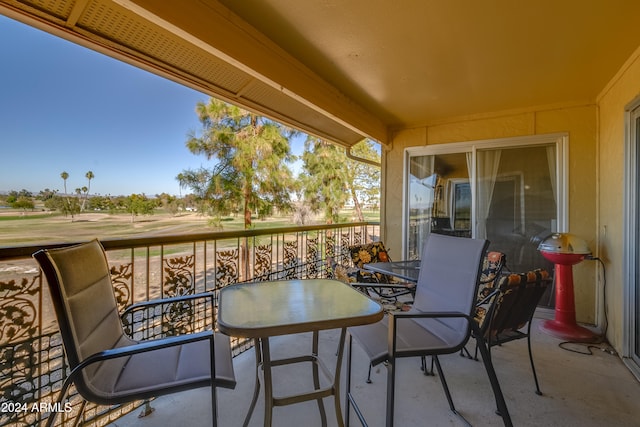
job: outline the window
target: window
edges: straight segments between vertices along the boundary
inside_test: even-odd
[[[538,267],[554,268],[537,252],[537,245],[552,232],[566,230],[566,189],[565,169],[567,136],[558,134],[411,148],[406,150],[404,224],[405,228],[404,257],[418,259],[424,239],[430,233],[437,233],[490,239],[490,249],[505,252],[510,268],[516,272]]]

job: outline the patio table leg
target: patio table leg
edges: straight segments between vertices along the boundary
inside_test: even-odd
[[[327,416],[323,401],[324,397],[334,396],[335,410],[338,427],[344,427],[344,419],[342,415],[340,400],[340,376],[346,338],[346,329],[342,327],[336,361],[335,373],[332,378],[330,372],[325,365],[318,366],[322,363],[319,358],[319,331],[313,332],[312,347],[312,354],[283,359],[271,360],[269,338],[265,337],[253,339],[256,353],[256,374],[254,391],[248,414],[246,415],[243,426],[247,427],[254,411],[260,391],[260,383],[259,370],[261,365],[263,371],[265,410],[264,427],[272,427],[273,407],[292,404],[310,400],[317,400],[321,418],[322,427],[327,427]],[[298,395],[279,397],[274,397],[272,381],[272,367],[301,362],[311,362],[314,387],[314,391]],[[319,374],[320,367],[331,383],[331,385],[321,389]]]
[[[319,377],[319,373],[317,360],[319,351],[319,331],[313,331],[312,346],[312,357],[316,360],[312,362],[313,381],[315,391],[320,389]],[[321,419],[321,426],[326,427],[327,425],[327,420],[326,413],[323,402],[323,398],[318,398],[317,401],[320,413]]]
[[[338,353],[336,363],[336,367],[334,373],[334,397],[336,417],[338,422],[338,427],[344,427],[344,419],[342,413],[340,402],[340,377],[346,336],[346,328],[342,328],[340,337]]]
[[[262,362],[261,349],[260,339],[254,339],[254,347],[256,360],[255,371],[255,379],[254,392],[250,406],[242,427],[247,427],[248,425],[256,405],[259,394],[260,389],[259,372],[259,368]]]
[[[272,372],[271,369],[271,361],[269,343],[269,337],[265,337],[260,339],[262,346],[263,374],[264,377],[265,411],[264,427],[271,427],[272,423],[273,401]]]

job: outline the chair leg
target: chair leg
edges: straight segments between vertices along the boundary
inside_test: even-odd
[[[76,419],[73,425],[75,427],[79,426],[82,421],[84,409],[85,409],[87,402],[87,401],[83,399],[82,403],[78,412],[78,414],[76,417]]]
[[[57,399],[55,407],[60,407],[67,393],[69,388],[72,383],[72,376],[70,375],[63,383],[58,400]],[[46,427],[52,427],[58,412],[54,411],[49,414],[47,421]],[[78,415],[81,416],[81,414]]]
[[[476,338],[478,346],[485,368],[487,372],[494,395],[499,415],[503,418],[503,422],[506,427],[511,427],[513,426],[499,382],[484,338],[477,331]]]
[[[387,407],[386,420],[386,427],[393,427],[394,423],[395,395],[395,361],[393,357],[390,357],[388,361],[387,370],[388,374],[387,385],[387,402],[386,409]]]
[[[531,318],[528,323],[527,339],[529,356],[530,362],[535,383],[536,389],[535,393],[538,395],[542,395],[542,393],[540,389],[536,371],[534,363],[532,354],[531,341]]]
[[[445,377],[443,373],[441,365],[438,357],[434,355],[432,358],[438,371],[438,374],[451,410],[455,414],[457,414],[457,410],[455,408]]]
[[[470,353],[466,347],[463,347],[460,351],[460,355],[461,357],[465,357],[469,359],[472,359],[472,357]]]
[[[427,369],[426,362],[426,356],[421,356],[421,366],[420,368],[426,376],[433,376],[435,375],[434,370],[434,362],[433,357],[431,361],[431,365],[430,369]]]
[[[217,395],[215,381],[216,374],[215,371],[215,352],[214,339],[213,336],[210,340],[210,362],[211,382],[212,416],[212,426],[217,427]]]

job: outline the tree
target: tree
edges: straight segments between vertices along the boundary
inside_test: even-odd
[[[69,174],[64,170],[60,175],[63,180],[64,188],[65,205],[64,206],[63,211],[65,215],[69,214],[71,215],[71,219],[73,222],[75,213],[79,212],[79,206],[77,209],[77,201],[74,197],[73,204],[67,193],[67,188],[66,184],[69,177]]]
[[[163,192],[162,194],[156,195],[156,199],[158,200],[160,205],[169,212],[172,216],[176,216],[179,210],[180,206],[178,198]]]
[[[380,192],[380,168],[354,159],[348,158],[346,172],[346,184],[349,190],[349,193],[354,204],[356,215],[359,221],[363,221],[364,217],[362,211],[362,202],[377,202]],[[353,156],[380,163],[380,155],[375,149],[371,140],[364,140],[359,143],[354,145],[351,150]]]
[[[52,211],[58,210],[64,213],[66,204],[64,199],[60,196],[56,194],[56,195],[53,196],[44,200],[44,207],[49,210]]]
[[[66,195],[67,193],[66,182],[69,176],[69,174],[65,171],[63,171],[60,175],[63,180],[64,186],[64,194]]]
[[[75,215],[79,213],[80,211],[80,205],[77,197],[67,197],[66,199],[66,203],[63,204],[63,208],[62,210],[66,217],[66,215],[70,215],[71,217],[72,222],[74,221]]]
[[[91,181],[95,176],[93,172],[92,171],[88,171],[85,175],[88,181],[88,183],[87,187],[83,187],[84,194],[84,198],[83,198],[81,207],[81,211],[85,211],[85,205],[88,198],[88,196],[90,189],[90,185]]]
[[[109,211],[114,210],[114,205],[110,197],[106,196],[96,195],[87,200],[87,209],[95,211]]]
[[[9,192],[6,198],[6,202],[11,205],[15,203],[20,198],[26,198],[31,199],[34,195],[29,191],[23,188],[20,192],[13,190]]]
[[[203,155],[209,160],[215,160],[213,166],[209,169],[203,167],[197,170],[185,170],[176,177],[181,186],[190,188],[199,197],[208,202],[216,213],[243,212],[245,229],[250,228],[252,223],[252,213],[268,212],[275,208],[286,211],[291,209],[290,193],[294,185],[292,174],[288,164],[295,160],[295,156],[291,153],[288,137],[292,131],[272,121],[211,97],[208,104],[198,103],[196,110],[203,128],[201,136],[191,135],[185,144],[194,155]]]
[[[132,194],[123,201],[126,211],[131,214],[131,222],[133,223],[136,215],[151,215],[156,207],[156,203],[152,200],[148,199],[146,195],[142,194]]]
[[[21,195],[10,205],[15,209],[22,209],[24,213],[25,211],[26,213],[27,209],[33,210],[35,206],[33,200],[29,197],[27,197],[23,195]]]
[[[305,143],[305,150],[302,157],[303,163],[303,172],[300,177],[302,183],[305,202],[309,204],[310,208],[315,211],[324,210],[325,219],[327,223],[338,222],[340,209],[344,206],[349,196],[347,189],[347,165],[345,152],[329,142],[309,135]]]
[[[57,190],[50,190],[49,188],[45,188],[45,189],[40,191],[37,197],[39,199],[45,202],[50,199],[51,199],[56,196],[57,192]]]

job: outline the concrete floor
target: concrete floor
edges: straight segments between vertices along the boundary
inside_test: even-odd
[[[526,340],[515,341],[492,349],[493,359],[514,426],[640,426],[640,384],[617,355],[595,348],[592,355],[577,354],[559,347],[561,341],[538,331],[539,319],[535,319],[533,342],[534,357],[543,396],[536,395],[527,353]],[[421,426],[464,426],[464,422],[450,411],[438,378],[425,376],[419,371],[419,359],[404,359],[397,366],[396,425],[400,427]],[[501,426],[502,419],[496,415],[493,397],[482,362],[465,359],[456,354],[440,358],[457,410],[474,426]],[[152,402],[155,411],[147,417],[138,418],[136,411],[111,424],[120,427],[211,426],[210,390],[205,388],[162,397]],[[235,390],[220,389],[218,397],[219,423],[221,427],[241,426],[251,398],[254,382],[254,351],[250,350],[235,358],[237,385]],[[386,370],[382,364],[374,369],[372,385],[364,383],[368,363],[355,343],[352,388],[370,427],[384,426],[386,378]],[[313,401],[274,409],[273,426],[321,426],[317,403]],[[276,394],[305,389],[311,385],[309,364],[274,368],[274,387]],[[273,357],[303,353],[310,347],[310,334],[297,336],[275,337],[271,343]],[[334,364],[338,337],[337,331],[321,332],[321,355],[330,365]],[[249,426],[262,426],[264,409],[261,395]],[[336,425],[333,401],[327,397],[325,403],[330,427]],[[571,345],[575,350],[586,351],[585,345]],[[358,420],[352,415],[352,425],[359,425]]]

